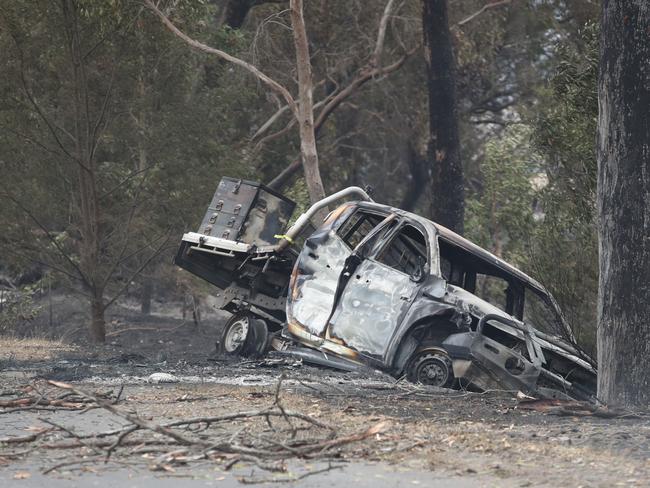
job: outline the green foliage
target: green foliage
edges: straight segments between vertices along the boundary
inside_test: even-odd
[[[550,83],[541,92],[537,116],[526,125],[509,126],[501,136],[492,138],[485,144],[485,158],[481,165],[481,191],[468,195],[466,229],[469,238],[517,265],[546,285],[558,301],[581,346],[591,353],[595,352],[595,327],[598,273],[598,258],[595,213],[596,169],[595,146],[597,111],[597,29],[591,25],[580,31],[583,42],[578,44],[564,43],[558,49],[559,62]]]
[[[577,44],[563,43],[558,52],[560,61],[556,72],[540,104],[542,109],[535,123],[535,145],[544,156],[549,182],[539,197],[545,213],[545,218],[537,230],[531,255],[533,259],[532,265],[540,279],[548,285],[558,300],[582,345],[591,352],[595,352],[595,341],[598,275],[598,254],[595,199],[596,193],[597,167],[595,146],[597,125],[598,29],[596,25],[588,25],[579,31],[581,42]]]
[[[542,159],[530,146],[530,127],[522,125],[512,125],[499,136],[487,142],[484,160],[481,165],[482,191],[468,195],[466,205],[466,233],[468,238],[505,259],[516,264],[524,264],[526,261],[528,242],[535,228],[534,209],[539,190],[537,181],[541,178]]]
[[[205,56],[191,51],[164,28],[140,3],[117,0],[69,2],[27,1],[13,3],[0,11],[0,54],[5,82],[0,90],[0,220],[0,250],[3,256],[0,266],[37,262],[58,272],[68,284],[88,294],[89,285],[80,279],[81,251],[84,243],[80,175],[84,168],[77,161],[80,145],[86,147],[83,134],[97,132],[97,143],[92,152],[95,190],[98,194],[100,253],[97,269],[89,270],[90,281],[103,289],[105,279],[107,296],[119,291],[167,234],[174,243],[186,228],[195,228],[221,175],[251,177],[251,165],[244,162],[239,145],[249,132],[248,114],[239,107],[258,104],[259,90],[253,83],[231,83],[227,67]],[[174,2],[174,14],[182,17],[187,33],[236,54],[246,44],[244,35],[231,30],[211,28],[215,8],[202,2]],[[83,77],[75,76],[68,39],[73,24],[77,26],[83,58]],[[169,246],[155,263],[168,263],[172,250]]]
[[[36,290],[28,287],[22,290],[14,290],[10,291],[4,290],[0,291],[0,334],[4,334],[20,332],[23,326],[37,317],[41,311],[41,307],[35,303],[34,296]]]
[[[594,217],[597,173],[597,166],[595,148],[595,138],[597,127],[598,101],[597,96],[598,61],[598,27],[591,24],[579,31],[583,42],[579,47],[571,44],[562,44],[558,52],[560,62],[548,88],[543,92],[539,116],[535,122],[535,144],[544,154],[548,163],[547,168],[551,184],[551,192],[572,207],[571,212],[575,212],[585,223],[592,222]]]
[[[284,195],[293,200],[296,204],[292,217],[289,223],[289,227],[294,223],[296,219],[310,207],[310,202],[309,195],[305,179],[301,177],[296,180],[291,187],[284,191]]]

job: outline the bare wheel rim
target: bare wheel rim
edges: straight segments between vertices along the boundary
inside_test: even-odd
[[[247,317],[240,317],[231,324],[230,324],[224,340],[224,348],[226,352],[231,353],[235,352],[245,341],[249,330],[249,322]]]
[[[447,382],[449,378],[449,368],[441,358],[435,357],[431,357],[424,360],[417,370],[417,381],[423,384],[433,386],[444,386]]]

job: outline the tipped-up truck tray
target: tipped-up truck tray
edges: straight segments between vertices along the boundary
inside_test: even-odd
[[[220,306],[227,310],[239,308],[241,302],[258,307],[278,320],[283,321],[287,285],[296,253],[291,251],[280,254],[276,252],[278,237],[284,233],[296,203],[286,197],[256,182],[224,177],[219,184],[197,232],[190,232],[183,235],[181,245],[174,261],[179,266],[211,283],[223,291],[217,295],[221,300]]]

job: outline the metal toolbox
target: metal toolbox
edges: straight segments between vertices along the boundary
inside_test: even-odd
[[[287,226],[295,206],[293,201],[259,183],[227,177],[223,177],[217,189],[197,233],[204,235],[245,243],[259,247],[273,245],[278,241],[274,236],[283,233]]]

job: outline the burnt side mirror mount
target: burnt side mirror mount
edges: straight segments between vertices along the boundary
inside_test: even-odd
[[[443,278],[433,275],[429,277],[427,284],[423,288],[423,292],[424,296],[431,298],[438,299],[443,298],[446,292],[447,282]]]

